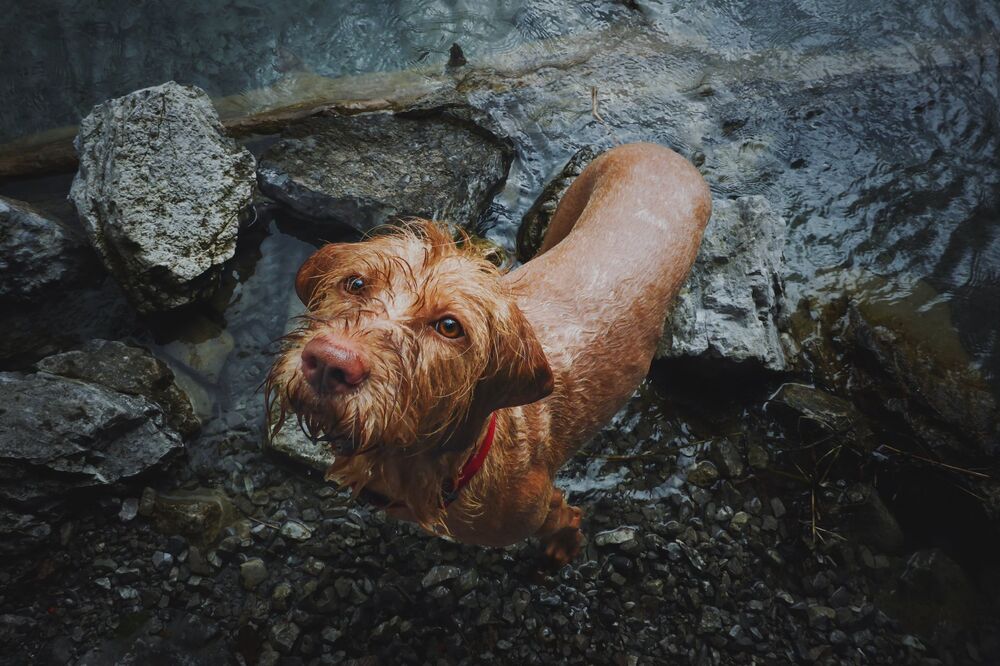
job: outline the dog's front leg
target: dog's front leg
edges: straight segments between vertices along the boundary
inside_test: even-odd
[[[543,523],[536,534],[541,540],[545,548],[546,555],[556,566],[561,566],[573,560],[579,552],[583,537],[580,527],[582,518],[582,512],[579,508],[568,504],[562,491],[557,488],[553,488],[549,505],[549,511]]]

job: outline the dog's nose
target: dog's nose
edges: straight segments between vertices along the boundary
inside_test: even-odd
[[[316,392],[322,394],[331,394],[346,391],[361,384],[369,376],[369,368],[363,354],[350,341],[327,334],[317,336],[307,343],[301,353],[301,366],[304,377]]]

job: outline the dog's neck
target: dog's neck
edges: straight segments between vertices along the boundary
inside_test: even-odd
[[[443,486],[443,499],[445,506],[454,501],[462,490],[483,466],[495,439],[497,416],[494,411],[490,416],[485,434],[472,454],[465,463],[460,471],[459,476],[454,480],[447,480]]]

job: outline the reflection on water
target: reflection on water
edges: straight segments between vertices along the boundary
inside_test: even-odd
[[[499,201],[503,209],[490,236],[510,250],[518,221],[542,187],[579,145],[648,140],[665,143],[698,160],[717,197],[764,194],[789,221],[786,291],[792,308],[803,297],[899,302],[935,309],[926,326],[956,325],[962,346],[995,388],[1000,384],[1000,221],[998,39],[1000,8],[991,2],[903,2],[786,0],[771,3],[685,0],[640,3],[547,1],[510,3],[398,1],[391,3],[303,2],[288,4],[233,0],[220,7],[183,0],[167,3],[104,2],[94,6],[50,0],[8,7],[0,50],[0,141],[76,121],[96,101],[171,78],[205,87],[214,96],[231,96],[288,81],[411,68],[441,72],[451,42],[460,42],[472,66],[523,59],[527,44],[546,39],[540,48],[574,63],[572,67],[508,70],[503,85],[471,87],[470,98],[515,142],[518,158]],[[214,325],[238,338],[229,353],[241,357],[264,355],[263,347],[242,349],[234,326],[260,326],[259,317],[272,317],[255,344],[281,333],[278,323],[287,313],[293,265],[302,256],[285,257],[282,243],[272,239],[261,245],[262,257]],[[282,296],[269,295],[261,314],[243,305],[258,281],[282,285]],[[601,117],[592,114],[591,91],[596,88]],[[870,293],[857,285],[880,285]],[[574,62],[573,49],[587,54]]]

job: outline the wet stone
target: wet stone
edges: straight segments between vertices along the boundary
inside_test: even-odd
[[[719,439],[713,441],[710,446],[710,457],[715,464],[721,476],[728,478],[736,478],[742,476],[744,469],[744,465],[738,448],[729,439]]]
[[[735,531],[742,531],[750,523],[750,515],[743,511],[739,511],[734,514],[730,522],[730,527]]]
[[[155,569],[161,571],[169,570],[173,564],[174,558],[169,552],[157,551],[152,555],[152,562]]]
[[[138,512],[139,500],[136,498],[128,498],[122,502],[121,508],[118,515],[122,522],[130,522],[137,516]]]
[[[291,585],[286,582],[280,582],[274,588],[271,597],[272,606],[279,611],[287,610],[289,602],[293,592]]]
[[[722,615],[718,608],[711,606],[703,606],[697,629],[699,634],[708,634],[715,633],[721,630],[722,626]]]
[[[269,634],[270,642],[277,650],[283,654],[290,654],[301,632],[300,628],[294,622],[280,621],[271,626]]]
[[[708,487],[715,483],[719,477],[719,473],[717,468],[712,462],[703,460],[696,463],[688,470],[687,475],[688,482],[696,486],[703,487]]]
[[[314,222],[347,224],[363,232],[398,216],[418,216],[434,219],[444,219],[462,225],[475,224],[506,177],[512,155],[506,145],[483,127],[470,128],[474,122],[469,108],[454,108],[417,117],[385,114],[366,114],[347,117],[328,117],[297,124],[263,155],[257,177],[262,192],[292,208],[300,215]]]
[[[830,607],[822,606],[809,606],[806,611],[808,620],[810,625],[815,628],[826,629],[836,618],[836,611]]]
[[[747,456],[750,467],[756,470],[763,470],[767,468],[769,463],[769,456],[765,448],[757,444],[749,444],[747,451]]]
[[[251,590],[254,589],[268,578],[268,571],[263,561],[259,558],[253,558],[241,564],[240,571],[244,587]]]
[[[280,530],[280,534],[285,537],[297,541],[304,541],[309,540],[312,536],[312,531],[305,525],[298,521],[291,520],[284,523]]]
[[[600,546],[617,545],[626,543],[635,540],[637,531],[634,527],[620,527],[613,530],[609,530],[597,533],[593,538],[596,545]]]
[[[460,576],[461,571],[458,567],[445,565],[439,565],[432,568],[423,578],[421,584],[425,589],[433,587],[445,582],[451,580]]]

